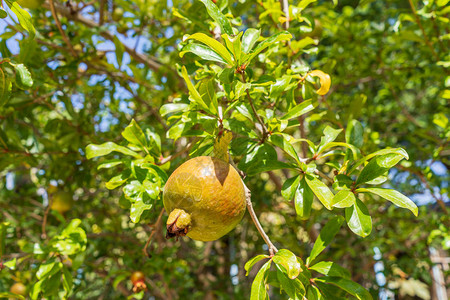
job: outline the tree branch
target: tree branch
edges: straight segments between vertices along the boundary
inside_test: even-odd
[[[271,256],[272,256],[279,251],[278,250],[271,241],[267,234],[265,232],[261,225],[255,212],[251,201],[251,192],[245,184],[243,182],[246,194],[246,200],[247,208],[254,223],[257,229],[261,236],[269,247],[269,252]]]
[[[66,17],[71,20],[80,22],[88,27],[93,28],[98,28],[98,24],[92,20],[88,19],[84,17],[78,13],[78,8],[74,6],[68,1],[65,6],[57,3],[54,5],[55,11]],[[138,53],[133,49],[127,45],[123,43],[124,50],[135,60],[140,63],[142,63],[151,69],[156,71],[163,67],[163,64],[159,62],[156,58],[146,55]],[[105,30],[100,33],[101,36],[108,40],[114,42],[114,36],[110,31]],[[49,9],[51,4],[47,3],[53,0],[48,0],[50,1],[44,3],[42,7]],[[168,69],[172,68],[166,66]]]
[[[435,51],[431,43],[428,38],[422,25],[419,17],[417,14],[417,12],[413,3],[412,0],[408,0],[412,11],[416,20],[416,22],[422,32],[425,42],[430,49],[433,55],[436,59],[438,61],[439,61],[439,57]]]

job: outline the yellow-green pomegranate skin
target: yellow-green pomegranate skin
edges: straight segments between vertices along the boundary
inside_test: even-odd
[[[245,212],[246,205],[244,185],[238,173],[230,164],[217,158],[205,156],[201,156],[189,160],[176,169],[169,178],[164,188],[163,197],[164,207],[169,215],[175,209],[182,209],[191,215],[191,223],[188,231],[187,236],[195,240],[204,241],[211,241],[216,240],[223,236],[233,229],[241,220]]]

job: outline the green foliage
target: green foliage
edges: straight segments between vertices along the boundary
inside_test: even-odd
[[[58,22],[46,3],[27,10],[20,6],[25,2],[4,0],[1,7],[0,60],[0,269],[0,297],[13,297],[7,292],[14,282],[24,282],[30,299],[142,299],[150,296],[160,299],[210,298],[257,299],[372,299],[379,289],[372,268],[375,248],[381,250],[388,288],[399,295],[406,276],[416,286],[431,285],[429,246],[449,250],[447,210],[450,126],[448,104],[450,92],[447,1],[435,1],[296,1],[283,8],[282,1],[173,1],[98,1],[85,7],[77,0],[62,6],[54,1]],[[205,243],[184,239],[180,242],[164,240],[165,216],[160,199],[169,174],[188,157],[213,154],[214,142],[224,131],[233,133],[229,154],[243,174],[262,226],[279,250],[263,254],[265,243],[248,215],[233,232],[218,241]],[[73,194],[74,207],[63,215],[49,208],[55,188]],[[129,278],[136,269],[145,272],[148,291],[135,292]],[[417,208],[417,194],[428,195],[427,205]],[[426,299],[428,290],[418,289],[415,295]]]

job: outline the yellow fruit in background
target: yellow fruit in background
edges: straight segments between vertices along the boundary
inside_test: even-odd
[[[164,188],[163,199],[164,206],[169,215],[167,223],[167,237],[182,236],[186,235],[194,240],[205,241],[217,240],[233,229],[241,220],[245,212],[246,200],[244,185],[238,173],[231,165],[224,161],[213,157],[203,156],[188,160],[175,170],[169,178]]]
[[[124,10],[122,8],[118,7],[119,8],[115,8],[112,14],[112,19],[117,22],[121,20],[124,14]]]
[[[13,284],[10,289],[10,293],[14,294],[19,295],[25,296],[26,294],[26,287],[23,283],[19,282],[17,282]]]
[[[44,0],[17,0],[17,2],[20,6],[24,8],[35,9],[40,8],[44,2]]]
[[[73,198],[71,193],[64,191],[59,191],[55,193],[51,195],[50,194],[51,200],[51,209],[55,210],[62,214],[62,213],[66,212],[72,208],[73,204]]]

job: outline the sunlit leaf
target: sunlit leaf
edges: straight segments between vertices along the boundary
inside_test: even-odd
[[[375,194],[381,197],[390,201],[397,206],[409,209],[416,217],[418,214],[418,208],[416,204],[411,200],[407,197],[401,193],[397,191],[392,189],[372,188],[363,188],[356,190],[359,192],[367,192]]]
[[[363,202],[357,198],[355,204],[345,209],[345,214],[347,223],[350,229],[356,234],[362,237],[366,237],[371,233],[372,229],[372,220],[367,208]]]
[[[325,248],[330,244],[332,240],[339,230],[345,219],[341,216],[337,216],[328,221],[327,223],[321,230],[319,235],[315,242],[312,250],[306,262],[307,265],[310,265]]]

